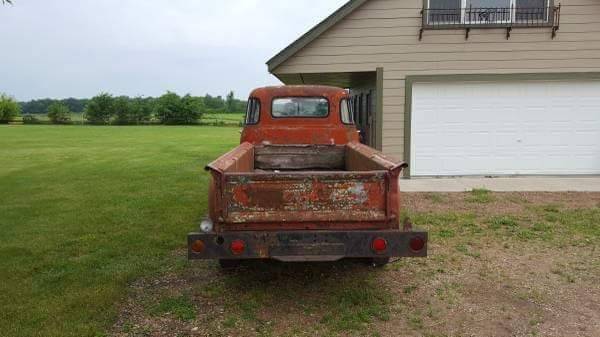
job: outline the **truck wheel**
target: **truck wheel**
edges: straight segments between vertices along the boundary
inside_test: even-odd
[[[230,260],[220,259],[219,262],[220,267],[223,269],[234,269],[240,266],[241,262],[240,260]]]
[[[372,258],[370,264],[375,267],[378,268],[384,267],[386,265],[390,262],[390,258],[389,257],[383,258],[383,257],[381,258]]]

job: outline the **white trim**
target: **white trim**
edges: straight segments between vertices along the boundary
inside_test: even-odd
[[[596,95],[600,87],[600,81],[582,79],[578,80],[537,80],[493,81],[419,82],[413,84],[410,153],[411,176],[451,176],[474,175],[480,176],[527,175],[600,175],[600,117],[596,115],[600,104],[600,97]]]
[[[461,12],[460,17],[461,21],[460,23],[451,21],[447,22],[446,21],[442,22],[442,21],[433,23],[434,24],[468,24],[476,25],[495,24],[504,24],[513,22],[518,23],[516,20],[517,12],[517,0],[509,0],[509,8],[511,8],[510,18],[508,20],[484,21],[467,22],[467,9],[470,7],[467,7],[467,0],[460,0],[461,4]],[[550,0],[545,0],[545,4],[544,9],[548,9],[546,15],[544,22],[549,22],[550,18]],[[431,10],[431,0],[427,0],[427,10]],[[432,21],[430,19],[430,13],[427,16],[427,23],[432,24]],[[497,7],[500,9],[505,7]],[[480,8],[479,6],[474,8]],[[449,10],[454,8],[448,8]]]

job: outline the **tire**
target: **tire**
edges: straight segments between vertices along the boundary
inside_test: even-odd
[[[241,263],[241,261],[239,260],[230,260],[220,259],[219,262],[220,267],[223,269],[234,269],[239,267]]]
[[[384,257],[380,258],[372,258],[370,262],[372,263],[370,263],[373,267],[380,268],[381,268],[385,266],[390,263],[390,258],[388,257]]]

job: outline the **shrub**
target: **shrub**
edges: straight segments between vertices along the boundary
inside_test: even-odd
[[[69,124],[71,121],[71,112],[67,106],[59,102],[55,102],[48,107],[48,118],[52,124]]]
[[[195,124],[202,117],[203,104],[201,99],[188,95],[181,97],[175,93],[171,92],[168,92],[157,99],[155,110],[157,117],[162,124]]]
[[[114,98],[109,94],[105,93],[101,93],[90,100],[86,106],[85,110],[86,118],[89,123],[98,125],[103,124],[109,124],[112,116],[114,115]]]
[[[20,106],[16,100],[9,96],[5,94],[0,94],[0,122],[5,123],[9,122],[15,117],[19,116],[21,110]]]
[[[150,121],[152,117],[153,103],[151,99],[144,99],[140,97],[137,97],[130,101],[130,115],[129,120],[131,124],[139,124],[146,123]]]
[[[125,125],[130,124],[131,116],[130,102],[128,97],[122,96],[114,99],[113,104],[113,110],[115,114],[115,118],[114,123],[120,125]]]

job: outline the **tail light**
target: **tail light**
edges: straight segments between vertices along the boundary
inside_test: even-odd
[[[386,240],[382,238],[377,238],[373,240],[372,245],[372,249],[375,253],[379,254],[384,253],[387,249],[388,244]]]
[[[230,248],[231,252],[235,255],[240,255],[244,253],[246,246],[245,242],[241,240],[236,240],[232,242],[231,241]]]
[[[205,243],[201,240],[195,240],[191,246],[191,250],[195,253],[202,253],[205,249]]]
[[[425,246],[425,242],[423,238],[418,236],[411,238],[409,245],[410,243],[410,247],[413,252],[418,252],[422,250]]]

